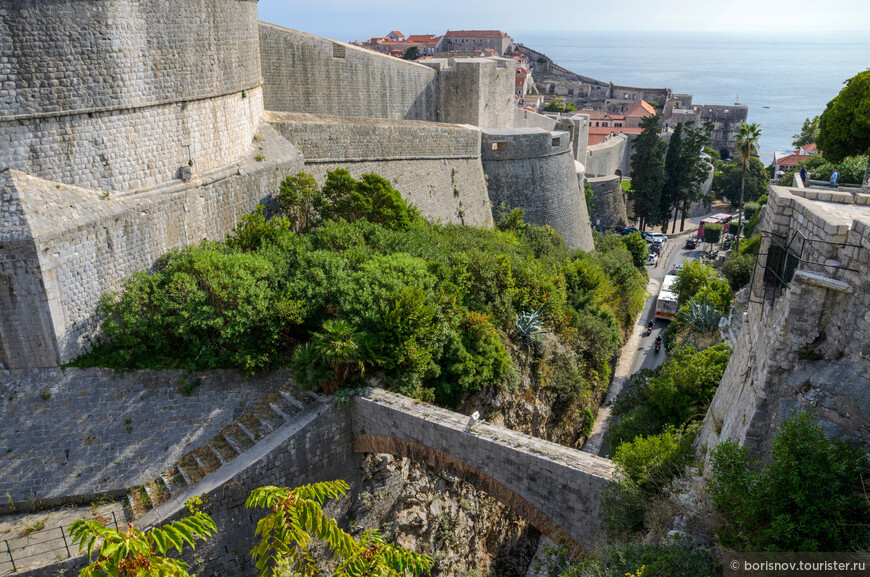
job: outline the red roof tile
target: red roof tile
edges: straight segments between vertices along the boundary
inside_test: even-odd
[[[401,32],[397,31],[393,30],[395,31],[391,31],[391,34],[396,35],[394,36],[404,37],[404,36]]]
[[[808,155],[791,154],[787,156],[780,158],[776,160],[776,164],[780,165],[791,166],[798,166],[800,162],[804,162],[808,160]]]
[[[811,143],[800,147],[801,150],[805,152],[818,152],[818,149],[816,144],[815,143]]]
[[[436,36],[429,34],[424,34],[420,35],[411,35],[406,38],[406,42],[426,42],[434,39]]]
[[[609,136],[609,134],[605,134],[597,135],[589,134],[587,142],[588,146],[592,146],[603,143]]]
[[[652,116],[656,114],[655,109],[645,101],[641,100],[633,104],[626,111],[625,115],[629,117],[641,117]]]

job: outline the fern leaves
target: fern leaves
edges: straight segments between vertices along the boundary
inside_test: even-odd
[[[90,560],[99,548],[97,559],[80,572],[80,577],[94,577],[101,575],[108,577],[135,577],[142,576],[189,577],[188,565],[182,561],[165,557],[168,551],[174,547],[181,554],[185,542],[194,550],[196,538],[204,540],[216,533],[216,525],[208,515],[198,511],[183,519],[143,533],[130,524],[123,530],[112,529],[90,520],[79,520],[72,523],[69,530],[73,545],[79,545],[79,552],[86,551]]]

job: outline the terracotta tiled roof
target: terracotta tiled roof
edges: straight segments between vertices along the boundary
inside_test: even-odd
[[[609,134],[605,134],[597,135],[589,134],[588,139],[588,143],[587,141],[588,146],[593,146],[602,143],[608,138]]]
[[[448,31],[445,36],[449,38],[454,37],[466,37],[489,38],[504,38],[508,36],[505,33],[497,30],[461,30],[457,31]]]
[[[645,101],[641,100],[629,107],[625,114],[628,117],[642,117],[651,116],[656,114],[655,109]]]
[[[818,149],[816,144],[815,143],[811,143],[800,147],[800,150],[806,153],[814,153],[818,152]]]
[[[807,155],[792,154],[775,160],[778,165],[793,166],[798,166],[800,162],[808,161]]]
[[[395,31],[391,31],[391,34],[396,35],[394,36],[404,37],[404,36],[401,32],[397,31],[393,30]]]
[[[626,115],[622,114],[610,114],[611,119],[616,120],[624,120],[626,119]]]
[[[434,39],[436,36],[429,34],[425,34],[421,35],[411,35],[406,38],[406,42],[427,42]]]

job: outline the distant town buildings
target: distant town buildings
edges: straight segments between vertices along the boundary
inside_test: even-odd
[[[480,57],[503,56],[509,51],[513,43],[513,39],[503,31],[491,30],[450,31],[443,35],[439,36],[431,34],[410,35],[406,36],[399,31],[394,30],[382,37],[375,37],[363,42],[352,42],[351,44],[401,58],[410,47],[417,47],[420,56],[447,57],[454,57],[454,54],[473,54]]]

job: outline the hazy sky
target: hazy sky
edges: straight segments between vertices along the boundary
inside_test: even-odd
[[[341,41],[364,40],[397,29],[405,34],[442,33],[448,29],[501,29],[517,37],[522,30],[599,30],[698,31],[799,32],[811,39],[812,32],[853,32],[865,35],[870,34],[870,0],[622,0],[616,3],[584,0],[545,0],[536,2],[503,0],[259,0],[259,16],[261,20]]]

